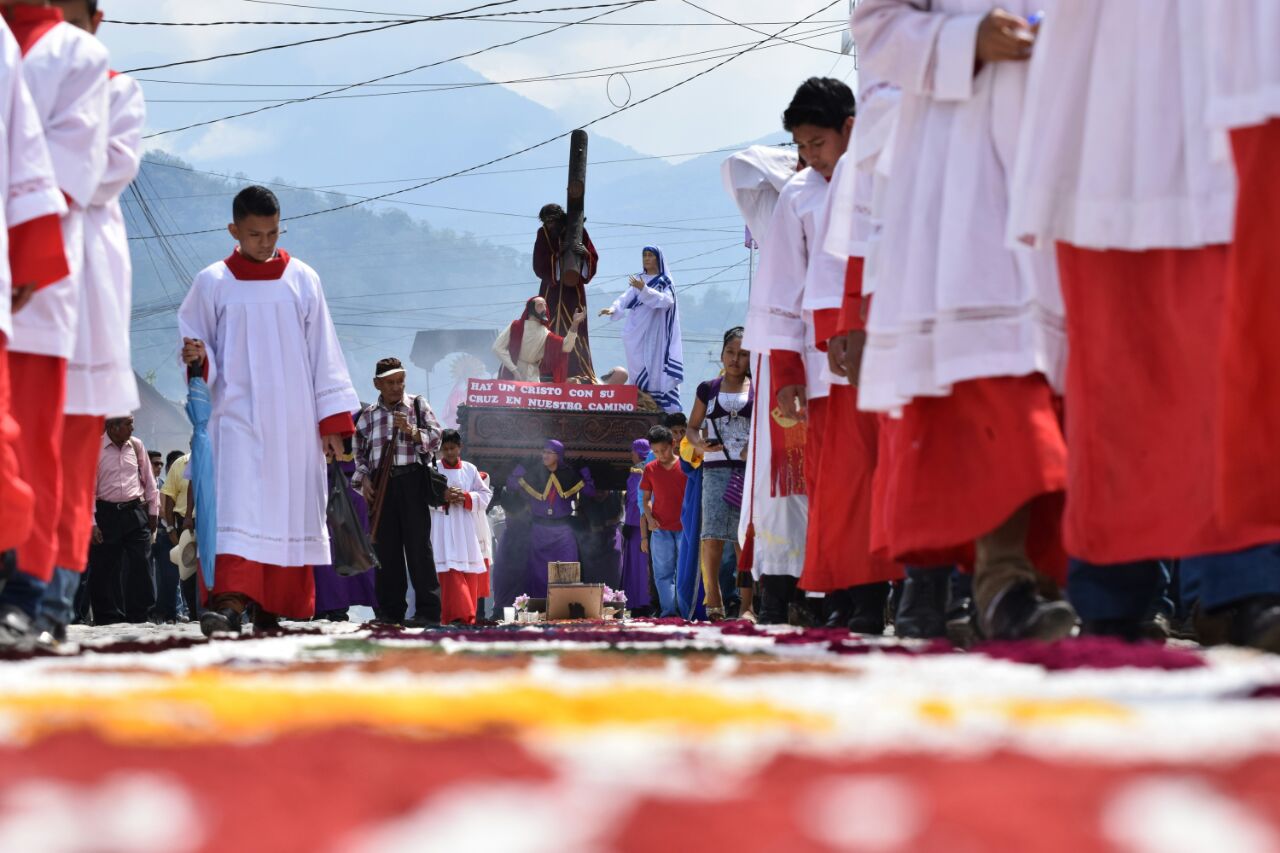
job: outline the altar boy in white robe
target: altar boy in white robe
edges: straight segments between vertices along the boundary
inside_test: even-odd
[[[213,414],[209,424],[216,473],[217,529],[215,579],[201,623],[204,634],[239,630],[246,606],[256,604],[254,628],[273,629],[279,615],[304,620],[313,614],[315,594],[312,566],[329,562],[329,537],[325,522],[326,478],[324,459],[342,452],[342,438],[355,434],[351,414],[360,408],[316,271],[278,247],[280,208],[274,193],[262,186],[249,186],[235,197],[230,232],[239,244],[229,257],[199,272],[178,313],[184,363],[203,372],[212,392]]]
[[[461,459],[462,440],[456,430],[448,429],[442,433],[440,458],[436,463],[438,470],[448,479],[447,506],[432,508],[431,538],[437,576],[440,584],[442,608],[441,623],[475,624],[478,602],[489,595],[488,568],[481,538],[488,532],[480,530],[475,513],[486,511],[492,496],[490,486],[474,464]]]

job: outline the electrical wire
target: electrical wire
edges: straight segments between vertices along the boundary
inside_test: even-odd
[[[418,84],[413,88],[392,91],[329,96],[319,93],[312,99],[317,101],[387,97],[409,94],[426,94],[496,86],[512,86],[532,83],[609,78],[624,73],[635,74],[681,67],[722,58],[732,52],[739,45],[662,58],[574,71],[497,81],[487,80],[456,83]],[[258,99],[166,98],[148,98],[148,103],[279,103],[279,97]],[[815,31],[796,40],[781,40],[775,44],[765,45],[761,50],[800,44],[807,40],[827,37],[843,31],[845,26]],[[701,57],[697,59],[684,59],[693,56]]]
[[[179,132],[260,113],[292,104],[307,102],[372,83],[381,82],[388,79],[475,56],[496,49],[509,46],[563,30],[576,24],[566,24],[523,36],[519,38],[441,60],[345,86],[297,99],[293,99],[243,112],[149,134],[142,138],[147,139]],[[653,2],[653,0],[629,0],[626,5],[611,8],[589,17],[585,20],[606,16],[641,3]],[[516,0],[503,0],[503,2],[513,2]]]

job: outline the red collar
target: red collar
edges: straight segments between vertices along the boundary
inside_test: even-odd
[[[457,465],[449,465],[445,460],[441,459],[440,461],[442,466],[448,469],[454,470],[458,470],[462,468],[462,461],[460,458]]]
[[[283,276],[290,260],[289,254],[284,249],[278,249],[274,258],[269,261],[262,263],[252,261],[243,257],[237,247],[224,262],[236,280],[247,281],[276,280]]]
[[[64,19],[60,9],[52,6],[30,6],[24,5],[0,5],[0,13],[9,25],[19,45],[21,53],[25,56],[40,38]]]

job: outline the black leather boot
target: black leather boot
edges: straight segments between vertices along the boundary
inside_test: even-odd
[[[761,605],[758,611],[758,623],[763,624],[786,624],[788,620],[788,608],[798,580],[790,576],[780,575],[765,575],[760,579],[763,592]]]
[[[1251,647],[1274,653],[1280,653],[1280,596],[1266,595],[1246,599],[1232,606],[1233,612],[1227,634],[1229,642],[1235,645]]]
[[[851,588],[849,592],[851,609],[847,627],[853,633],[873,635],[882,635],[886,626],[886,606],[891,584],[884,582],[863,585]]]
[[[932,639],[947,636],[947,618],[952,566],[937,567],[907,567],[895,622],[895,635],[901,638],[916,639]]]
[[[1001,640],[1033,639],[1048,641],[1061,639],[1069,635],[1076,624],[1077,619],[1074,609],[1064,601],[1048,601],[1039,595],[1034,582],[1020,581],[1009,585],[995,595],[984,612],[979,614],[980,627],[986,639]]]

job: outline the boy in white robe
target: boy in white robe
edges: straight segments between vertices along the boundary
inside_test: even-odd
[[[475,624],[478,602],[489,595],[488,566],[482,539],[487,530],[481,531],[475,513],[485,513],[492,497],[490,485],[474,465],[461,459],[462,442],[457,430],[447,429],[442,433],[440,458],[436,463],[437,469],[448,479],[447,506],[432,508],[431,538],[437,576],[440,584],[442,609],[441,624]]]
[[[4,592],[4,604],[20,607],[29,617],[35,615],[57,559],[64,465],[94,465],[100,433],[76,438],[76,448],[69,454],[64,442],[67,361],[74,354],[83,276],[85,212],[98,188],[107,162],[108,54],[92,36],[66,23],[59,10],[40,0],[7,3],[0,8],[23,53],[22,73],[40,120],[59,189],[68,206],[60,224],[69,275],[38,291],[14,318],[9,353],[12,390],[12,414],[23,434],[17,445],[22,475],[36,494],[32,532],[16,552],[19,573]]]
[[[189,370],[202,371],[211,389],[214,409],[209,425],[216,475],[217,527],[215,579],[200,626],[207,636],[226,631],[238,632],[246,605],[256,604],[254,627],[268,630],[277,625],[277,615],[306,620],[314,613],[315,588],[312,566],[330,561],[326,521],[326,459],[343,452],[342,439],[356,432],[350,413],[360,408],[317,273],[278,247],[280,208],[274,193],[262,186],[251,186],[240,192],[233,201],[233,222],[227,228],[239,244],[229,257],[199,272],[177,314],[183,340],[182,359]]]
[[[106,170],[84,213],[84,263],[75,348],[67,368],[67,386],[61,460],[63,468],[61,510],[58,519],[56,569],[43,598],[39,619],[55,640],[65,632],[80,574],[85,570],[90,536],[94,524],[96,460],[106,417],[128,415],[140,406],[131,360],[129,336],[132,280],[128,240],[119,197],[138,173],[141,163],[141,141],[146,115],[141,86],[129,76],[109,72],[109,107]],[[104,16],[95,0],[54,0],[68,24],[95,36]]]
[[[29,540],[33,524],[34,488],[40,484],[37,477],[29,484],[21,477],[19,429],[10,409],[10,360],[8,350],[13,334],[13,314],[22,310],[38,289],[65,278],[68,272],[59,219],[66,209],[42,133],[40,118],[23,78],[19,44],[5,23],[0,19],[0,153],[0,291],[0,591],[15,568],[17,547]],[[0,610],[0,645],[27,643],[30,630],[28,615],[16,606]]]

